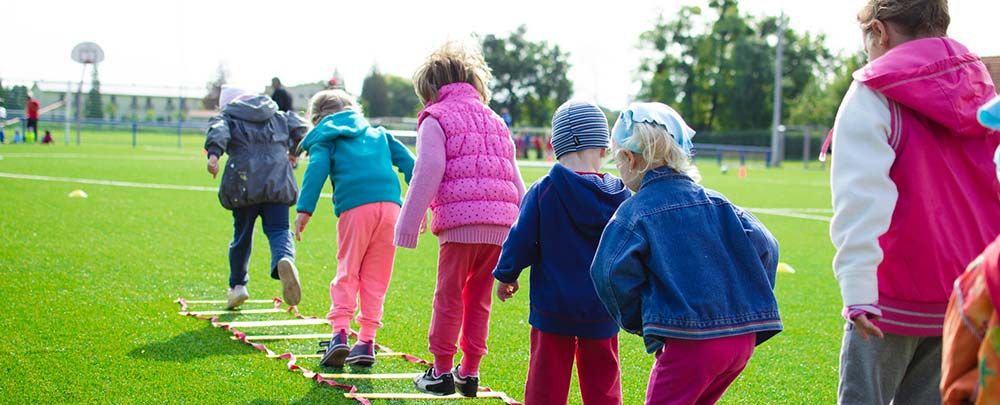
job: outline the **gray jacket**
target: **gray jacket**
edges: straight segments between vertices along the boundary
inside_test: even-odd
[[[218,195],[221,205],[229,210],[264,203],[278,203],[294,205],[297,199],[298,189],[292,166],[289,162],[288,155],[296,152],[297,147],[307,131],[306,122],[293,112],[286,113],[277,111],[277,104],[267,96],[257,96],[252,98],[233,102],[223,107],[219,115],[211,120],[204,147],[209,155],[221,156],[223,152],[229,155],[222,178]]]

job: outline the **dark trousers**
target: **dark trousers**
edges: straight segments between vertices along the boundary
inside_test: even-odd
[[[230,288],[239,285],[246,285],[249,280],[248,268],[251,254],[254,229],[257,217],[261,217],[263,230],[269,241],[271,256],[271,278],[278,279],[276,264],[285,257],[294,260],[294,246],[289,226],[289,210],[286,204],[259,204],[233,210],[234,224],[234,236],[229,249],[230,275],[229,284]]]

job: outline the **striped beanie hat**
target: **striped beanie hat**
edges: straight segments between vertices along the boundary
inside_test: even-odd
[[[555,112],[552,121],[552,134],[551,141],[556,158],[568,153],[591,149],[604,149],[609,147],[609,128],[605,114],[596,104],[584,101],[571,101],[564,102]]]

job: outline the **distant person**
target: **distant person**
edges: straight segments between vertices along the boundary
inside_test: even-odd
[[[636,194],[620,205],[602,234],[591,271],[598,296],[622,329],[642,337],[647,353],[656,354],[646,390],[646,404],[715,404],[744,369],[757,346],[783,329],[774,292],[779,245],[767,228],[749,212],[732,204],[721,193],[701,187],[691,157],[693,131],[673,109],[661,103],[634,103],[621,113],[612,130],[612,153],[625,184]]]
[[[284,87],[278,77],[274,77],[272,80],[272,84],[273,92],[271,97],[277,104],[278,110],[282,112],[289,112],[293,110],[293,100],[289,92]]]
[[[27,121],[26,119],[25,137],[27,134],[27,130],[32,128],[34,136],[30,141],[34,142],[38,140],[38,124],[40,104],[38,100],[36,99],[29,93],[26,97],[26,105],[25,103]]]
[[[6,122],[7,116],[6,108],[0,105],[0,144],[3,144],[5,141],[5,130],[4,130]],[[4,102],[0,98],[0,103]]]
[[[208,157],[207,170],[214,177],[219,173],[219,158],[224,153],[229,155],[221,182],[218,197],[222,206],[231,211],[234,219],[234,236],[229,249],[230,275],[227,308],[233,309],[243,304],[250,297],[246,287],[249,280],[248,270],[255,222],[260,216],[264,232],[271,244],[270,276],[281,281],[285,303],[293,306],[299,304],[301,293],[298,272],[294,262],[294,247],[289,226],[288,207],[297,201],[298,189],[290,162],[296,155],[297,148],[307,129],[306,123],[295,114],[277,111],[277,104],[268,97],[255,95],[236,88],[224,86],[220,96],[220,113],[210,121],[205,147]]]
[[[964,273],[956,280],[944,321],[941,379],[942,403],[947,405],[972,404],[1000,404],[1000,352],[996,345],[1000,338],[1000,261],[1000,237],[997,237],[968,267]],[[979,121],[985,126],[1000,131],[1000,96],[980,110]],[[1000,147],[993,156],[997,177],[1000,178]]]
[[[834,126],[831,183],[833,215],[830,232],[836,251],[832,267],[840,288],[846,325],[840,356],[839,402],[847,404],[902,403],[940,403],[942,328],[949,297],[961,272],[1000,232],[1000,201],[995,193],[999,186],[990,161],[1000,136],[976,123],[976,110],[997,94],[985,65],[960,42],[947,37],[950,19],[946,0],[867,0],[857,17],[869,63],[853,74],[854,81],[839,108]]]
[[[544,160],[544,155],[545,147],[543,143],[544,136],[538,135],[532,138],[533,145],[536,152],[536,158],[539,160]]]
[[[508,128],[512,128],[513,120],[511,115],[508,109],[506,108],[502,108],[501,113],[501,117]]]
[[[49,130],[45,130],[43,139],[42,140],[42,144],[45,145],[50,145],[54,143],[54,140]]]
[[[296,239],[300,238],[314,211],[321,192],[328,180],[333,187],[333,207],[337,222],[337,240],[336,275],[329,287],[331,303],[327,318],[331,322],[333,336],[320,363],[325,367],[339,367],[345,364],[371,366],[375,361],[375,339],[377,330],[382,326],[383,305],[392,274],[396,248],[393,243],[394,229],[402,205],[400,181],[392,166],[398,167],[408,184],[413,174],[414,157],[407,147],[382,128],[372,126],[362,114],[353,97],[343,90],[323,90],[314,95],[309,104],[309,119],[315,127],[301,143],[301,149],[309,153],[309,164],[304,175],[295,224]],[[360,311],[358,340],[348,351],[348,336],[360,302]]]
[[[620,204],[631,195],[621,179],[600,170],[610,141],[607,119],[598,106],[587,102],[569,101],[558,107],[552,119],[553,142],[558,163],[528,190],[522,202],[519,217],[504,244],[494,275],[497,280],[496,295],[502,301],[509,299],[519,290],[518,279],[524,269],[530,266],[530,354],[525,390],[525,404],[566,404],[575,360],[583,404],[622,404],[618,343],[619,327],[597,296],[590,270],[603,230]]]
[[[418,114],[417,157],[413,177],[396,227],[395,245],[406,248],[415,248],[429,206],[433,214],[431,230],[439,242],[437,277],[429,334],[429,350],[434,356],[434,365],[414,381],[417,390],[436,395],[451,395],[457,392],[466,397],[477,397],[481,359],[486,355],[493,284],[492,272],[496,266],[502,245],[517,217],[524,187],[514,154],[514,144],[509,131],[497,114],[489,109],[491,72],[478,46],[449,42],[430,55],[414,74],[414,87],[425,108]],[[456,342],[460,343],[463,354],[460,365],[455,366]]]

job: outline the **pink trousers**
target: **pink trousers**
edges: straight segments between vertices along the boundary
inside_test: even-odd
[[[704,340],[668,339],[664,348],[658,355],[650,374],[645,404],[668,404],[672,405],[707,404],[715,404],[730,385],[744,369],[754,350],[756,335],[752,333],[736,336]]]
[[[487,344],[493,285],[492,272],[497,264],[501,247],[496,245],[477,244],[446,243],[440,246],[436,289],[434,296],[432,317],[429,332],[429,350],[435,356],[434,367],[440,374],[452,370],[454,356],[457,351],[456,341],[460,341],[463,357],[460,373],[464,376],[478,375],[480,361],[487,352]]]
[[[359,338],[366,341],[374,340],[377,330],[382,326],[383,304],[392,273],[395,250],[393,243],[394,229],[401,208],[393,203],[381,202],[363,205],[341,213],[338,224],[338,263],[336,276],[330,284],[331,307],[327,317],[331,321],[334,331],[349,330],[360,300],[360,315],[358,321],[360,325]]]
[[[548,333],[532,328],[529,367],[525,389],[525,405],[558,405],[567,403],[575,357],[583,405],[613,405],[622,403],[618,349],[618,336],[605,339],[589,339]]]

